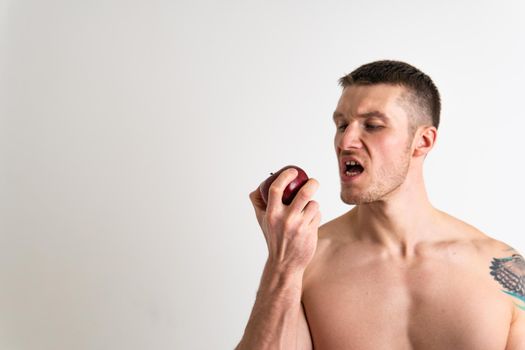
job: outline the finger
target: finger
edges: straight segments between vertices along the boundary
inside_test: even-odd
[[[303,211],[307,204],[312,198],[315,193],[319,187],[319,183],[315,178],[310,178],[300,189],[297,193],[290,205],[291,211],[299,213]]]
[[[269,189],[268,200],[268,205],[267,210],[269,211],[281,208],[285,205],[282,202],[284,190],[298,175],[298,171],[294,168],[289,168],[285,170],[274,180]]]
[[[304,222],[309,224],[314,218],[319,211],[319,203],[313,200],[312,200],[308,202],[303,211],[303,220]]]
[[[320,211],[317,211],[315,215],[311,221],[310,222],[311,227],[312,225],[317,227],[319,226],[321,221],[322,215]]]

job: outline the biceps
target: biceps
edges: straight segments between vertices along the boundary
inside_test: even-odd
[[[505,350],[525,350],[525,310],[515,310],[518,312],[518,316],[512,324],[509,332],[509,336],[507,341],[507,345]]]

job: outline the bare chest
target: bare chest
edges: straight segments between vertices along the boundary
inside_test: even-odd
[[[433,260],[405,267],[386,262],[371,262],[360,264],[346,264],[337,258],[317,269],[309,276],[304,286],[303,301],[315,349],[451,349],[504,350],[511,318],[511,305],[492,282],[487,271],[469,265]]]

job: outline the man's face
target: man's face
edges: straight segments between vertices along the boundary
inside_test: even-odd
[[[400,98],[405,91],[403,87],[384,84],[351,86],[344,89],[334,113],[334,121],[336,128],[334,144],[339,163],[341,184],[341,199],[348,204],[359,204],[377,201],[399,188],[404,181],[408,172],[411,158],[411,151],[412,135],[409,135],[408,114],[400,102]],[[348,173],[346,161],[352,162]],[[351,166],[356,162],[360,164]]]

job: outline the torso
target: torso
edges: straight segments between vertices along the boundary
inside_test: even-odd
[[[504,350],[514,309],[511,298],[501,291],[500,287],[490,274],[491,258],[504,256],[503,245],[458,220],[451,225],[452,229],[458,230],[457,239],[419,245],[410,259],[395,258],[381,250],[377,245],[352,239],[347,226],[343,228],[341,219],[336,219],[320,227],[318,246],[314,258],[306,270],[303,281],[303,295],[302,299],[315,350],[355,349],[359,350],[404,349]]]

